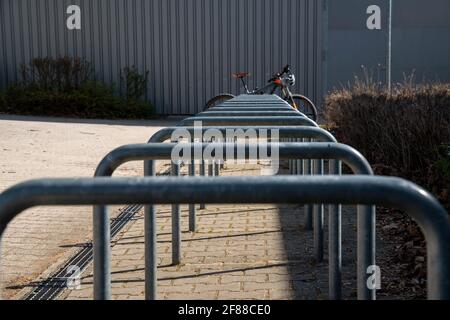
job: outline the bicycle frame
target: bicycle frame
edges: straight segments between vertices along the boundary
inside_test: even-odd
[[[274,94],[276,90],[280,88],[281,87],[273,82],[272,82],[266,85],[262,88],[260,88],[250,91],[247,84],[243,78],[240,79],[243,84],[245,91],[246,89],[246,94],[253,95],[260,95],[264,94],[268,92],[271,94]]]
[[[289,85],[283,83],[282,76],[287,73],[290,73],[290,69],[289,71],[283,71],[283,73],[279,74],[272,79],[269,83],[262,88],[258,88],[254,90],[250,91],[247,84],[244,79],[245,78],[240,78],[246,92],[246,94],[253,95],[260,95],[268,93],[273,94],[279,89],[281,92],[280,96],[283,100],[292,102],[295,109],[298,109],[296,104],[289,89]]]

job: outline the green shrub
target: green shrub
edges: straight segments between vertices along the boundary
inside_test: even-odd
[[[78,90],[67,92],[63,92],[47,90],[46,91],[17,86],[10,87],[6,92],[6,106],[1,111],[14,114],[70,117],[91,118],[124,119],[144,119],[154,117],[153,109],[150,103],[141,101],[126,100],[112,94],[114,89],[101,83],[95,82],[88,82]]]
[[[28,65],[23,65],[21,69],[22,80],[18,83],[9,87],[0,99],[0,112],[13,114],[91,118],[126,119],[135,119],[150,118],[154,116],[152,105],[148,102],[137,100],[146,92],[148,72],[144,75],[140,75],[135,68],[125,68],[124,72],[127,76],[127,94],[125,98],[121,98],[116,92],[116,88],[91,79],[93,72],[89,62],[76,58],[40,58],[32,60]]]
[[[450,145],[450,84],[414,85],[410,82],[396,85],[390,94],[371,81],[361,81],[357,79],[353,86],[332,92],[327,98],[325,104],[325,113],[328,123],[333,129],[339,141],[353,146],[362,152],[371,163],[378,174],[396,175],[407,178],[427,187],[432,191],[439,195],[440,189],[445,184],[443,175],[439,173],[437,163],[447,156],[442,151],[444,146]]]
[[[2,110],[5,110],[6,108],[6,101],[5,96],[4,94],[0,92],[0,112],[1,114]]]

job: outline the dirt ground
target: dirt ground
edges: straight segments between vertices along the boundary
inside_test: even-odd
[[[49,177],[93,177],[96,166],[107,153],[121,145],[147,142],[151,135],[160,129],[176,123],[168,121],[111,121],[12,116],[0,115],[0,192],[24,180]],[[4,297],[12,297],[18,292],[21,284],[34,279],[53,265],[57,265],[77,248],[77,244],[91,238],[92,218],[92,207],[37,207],[23,213],[11,223],[2,240],[1,271]],[[119,169],[116,175],[135,175],[142,174],[142,163],[129,163]]]

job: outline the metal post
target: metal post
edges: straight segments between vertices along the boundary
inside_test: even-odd
[[[387,75],[386,79],[388,92],[391,93],[392,87],[392,24],[393,4],[393,0],[389,0],[388,7],[388,24],[387,31],[388,35],[387,36],[387,64],[386,68],[387,72],[386,71]]]
[[[376,266],[375,260],[376,244],[375,235],[376,211],[374,206],[367,206],[357,205],[357,237],[358,241],[357,250],[357,268],[358,290],[358,300],[376,300],[376,290],[369,289],[366,281],[368,277],[367,271],[370,266]]]
[[[214,176],[220,176],[220,163],[219,161],[215,161],[214,164]]]
[[[215,161],[212,160],[208,161],[208,175],[212,177],[215,175],[214,166],[214,162]]]
[[[303,175],[303,160],[297,160],[299,159],[295,160],[296,162],[297,171],[299,171],[295,174],[299,175]],[[297,142],[303,142],[303,139],[296,139]]]
[[[203,159],[201,159],[200,164],[200,176],[204,177],[205,175],[206,177],[206,167],[205,160]],[[200,209],[202,210],[206,209],[206,205],[203,203],[204,204],[200,204]]]
[[[293,175],[297,175],[299,171],[297,165],[297,159],[293,159],[291,160],[292,162],[293,171],[292,173]],[[290,140],[294,143],[297,142],[297,139],[294,138]]]
[[[93,215],[93,235],[94,239],[102,239],[94,242],[93,249],[93,255],[94,273],[97,275],[94,279],[94,300],[111,300],[110,283],[111,285],[110,270],[110,227],[109,214],[106,206],[94,206]]]
[[[340,300],[342,296],[342,281],[341,277],[342,269],[342,229],[341,224],[342,206],[338,204],[332,204],[328,206],[329,212],[329,299],[334,300]],[[341,161],[331,160],[329,162],[329,170],[331,175],[341,175]]]
[[[145,300],[157,300],[157,230],[155,206],[151,205],[144,205],[144,222],[145,262]],[[144,161],[144,176],[156,176],[155,161]]]
[[[308,230],[313,230],[313,208],[311,204],[307,204],[304,208],[305,214],[305,229]],[[312,161],[310,160],[306,160],[305,162],[304,160],[305,165],[305,169],[303,170],[306,176],[307,175],[312,175]],[[305,139],[306,142],[311,142],[311,139]]]
[[[181,260],[181,212],[179,204],[173,204],[172,207],[172,265],[176,265],[180,264]],[[180,163],[171,163],[171,175],[179,177],[180,175]]]
[[[214,163],[213,161],[214,172],[214,176],[220,176],[220,161],[222,160],[218,159],[215,159]],[[225,143],[222,141],[217,141],[217,143]],[[216,140],[212,140],[213,143]]]
[[[289,168],[289,172],[292,176],[294,174],[293,159],[289,159],[288,162]],[[292,138],[287,138],[286,141],[288,142],[292,142]]]
[[[323,262],[323,256],[324,252],[323,248],[324,244],[324,229],[323,231],[324,223],[324,204],[314,204],[313,207],[314,234],[314,239],[315,257],[317,262]],[[323,176],[323,160],[314,160],[314,174],[317,176]]]
[[[195,204],[189,204],[189,231],[191,232],[195,232],[196,230],[196,209]],[[195,161],[194,159],[190,160],[192,161],[189,165],[189,176],[194,177],[196,173],[195,171],[196,171]]]

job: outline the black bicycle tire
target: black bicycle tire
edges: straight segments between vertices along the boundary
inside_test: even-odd
[[[317,122],[318,116],[318,112],[316,107],[312,101],[308,98],[305,96],[298,94],[293,94],[292,97],[292,99],[299,99],[305,102],[306,102],[306,104],[310,110],[311,111],[305,114],[314,121]],[[288,103],[290,103],[290,99],[288,99]],[[299,110],[300,112],[303,110]]]
[[[223,98],[227,98],[227,100],[229,100],[235,98],[235,96],[231,94],[226,93],[222,93],[214,97],[207,102],[205,106],[204,110],[206,110],[214,106],[217,101],[222,99]]]

